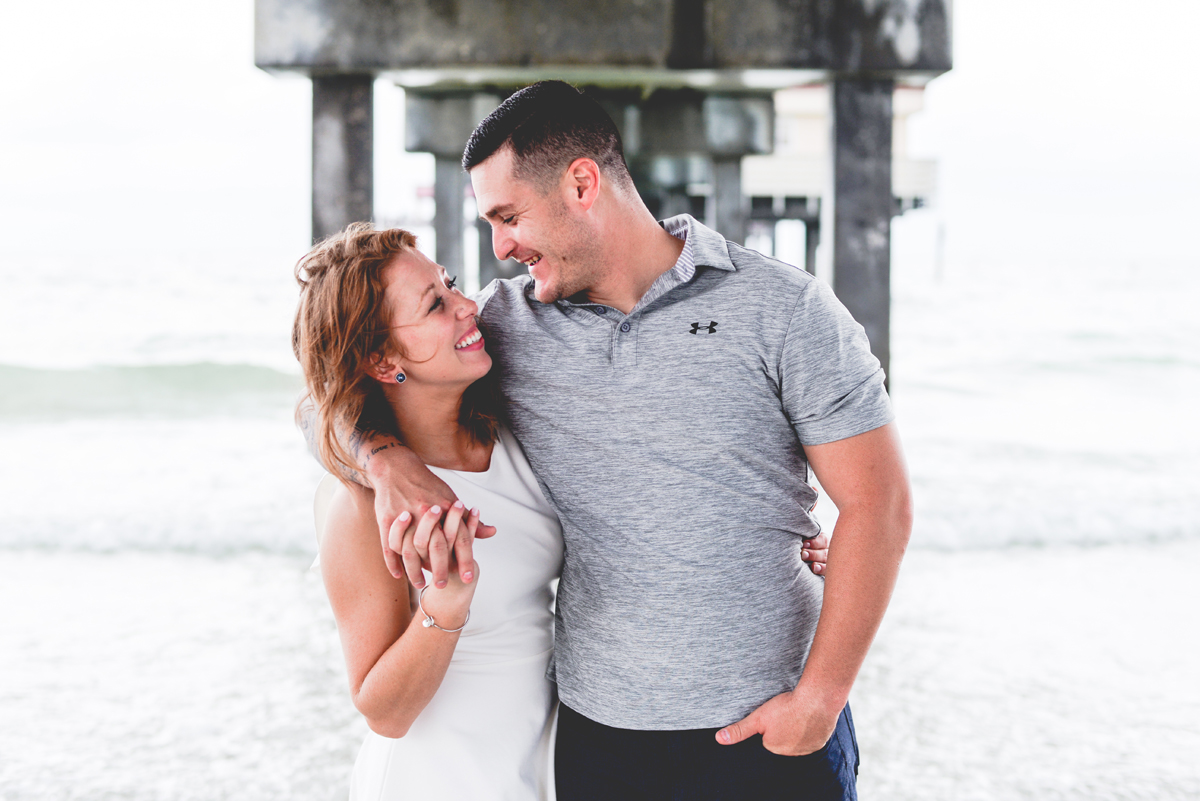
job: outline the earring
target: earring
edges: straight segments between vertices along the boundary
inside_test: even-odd
[[[396,384],[401,384],[405,382],[406,378],[405,374],[402,372],[398,372],[395,377]]]

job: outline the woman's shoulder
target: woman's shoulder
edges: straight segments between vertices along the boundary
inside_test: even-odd
[[[335,480],[331,490],[326,484],[324,492],[319,492],[316,506],[317,516],[316,524],[320,556],[320,566],[327,583],[343,571],[357,572],[366,564],[381,563],[379,535],[374,513],[373,494],[367,489],[354,484],[349,485]]]

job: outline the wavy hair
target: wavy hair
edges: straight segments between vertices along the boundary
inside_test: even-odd
[[[302,290],[292,330],[292,347],[303,371],[307,391],[297,406],[297,421],[303,419],[305,406],[311,401],[316,413],[316,447],[325,466],[346,481],[334,467],[340,465],[354,471],[360,468],[342,440],[353,432],[390,434],[404,441],[391,408],[378,382],[366,371],[373,357],[391,348],[403,351],[392,337],[385,300],[384,268],[396,257],[416,249],[416,236],[403,229],[375,230],[371,224],[360,221],[320,242],[295,265],[295,277]],[[464,393],[458,422],[480,443],[490,443],[496,439],[500,406],[494,366],[487,375],[473,383]],[[487,332],[482,324],[478,325],[486,341]]]

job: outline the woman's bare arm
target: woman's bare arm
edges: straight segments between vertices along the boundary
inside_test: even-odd
[[[402,556],[399,543],[390,543],[389,532],[395,520],[405,511],[417,519],[434,505],[447,513],[458,499],[448,485],[432,473],[416,455],[392,435],[354,430],[346,435],[344,445],[358,465],[357,471],[342,467],[340,474],[363,488],[374,488],[374,515],[377,527],[377,542],[381,544],[385,566],[392,576],[399,579],[406,575],[420,589],[424,584],[420,560],[414,551],[410,553],[407,564]],[[446,543],[447,557],[425,564],[432,570],[435,587],[446,586],[449,556],[453,558],[463,569],[473,562],[473,539],[491,537],[496,528],[480,523],[472,537],[464,524],[450,528],[451,537]],[[324,464],[316,440],[316,412],[310,403],[301,407],[297,419],[311,455],[328,470],[339,469]]]
[[[439,688],[460,635],[421,625],[424,618],[414,617],[410,605],[410,586],[406,578],[395,579],[378,557],[378,541],[372,493],[362,488],[341,486],[334,495],[321,547],[321,569],[343,646],[353,701],[373,731],[387,737],[402,737]],[[424,599],[424,608],[442,628],[451,629],[464,624],[476,583],[464,584],[454,572],[446,589],[430,588]],[[439,516],[430,513],[422,523],[432,528]],[[457,523],[458,512],[451,512],[452,522]],[[477,564],[471,568],[478,575]]]

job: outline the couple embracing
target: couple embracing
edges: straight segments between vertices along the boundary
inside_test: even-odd
[[[491,225],[496,256],[525,262],[530,275],[491,283],[473,300],[416,248],[412,234],[357,224],[319,244],[296,268],[303,289],[293,337],[313,407],[303,424],[316,453],[344,478],[320,516],[322,571],[343,644],[354,703],[373,729],[355,765],[351,794],[354,799],[513,799],[854,799],[858,754],[847,698],[889,599],[911,528],[910,491],[882,373],[863,332],[826,287],[804,272],[736,245],[686,215],[657,223],[634,190],[614,123],[596,103],[562,82],[542,82],[514,94],[477,127],[463,154],[481,214]],[[829,548],[814,518],[810,468],[841,513]]]

